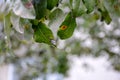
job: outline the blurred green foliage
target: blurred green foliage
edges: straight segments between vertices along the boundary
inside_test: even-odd
[[[105,56],[105,55],[109,56],[109,60],[113,66],[114,70],[120,71],[120,26],[119,28],[120,22],[120,18],[119,20],[120,12],[120,1],[118,0],[88,0],[90,1],[84,0],[57,0],[51,4],[49,3],[53,0],[13,0],[10,3],[9,0],[7,0],[0,3],[0,38],[0,63],[11,63],[15,65],[16,73],[18,76],[20,80],[32,80],[36,78],[40,77],[44,75],[55,73],[63,74],[63,75],[67,74],[67,70],[69,69],[68,62],[68,56],[71,55],[79,55],[77,56],[86,55],[91,55],[95,57],[102,56],[100,55]],[[62,39],[68,39],[66,40],[61,40],[56,36],[52,37],[57,33],[53,33],[53,29],[54,27],[59,29],[55,31],[58,32],[58,36]],[[59,18],[63,16],[60,15],[65,15],[66,17],[57,22],[58,17]],[[60,31],[62,25],[66,25],[69,26],[64,28],[65,30]],[[59,25],[55,25],[51,27],[52,23],[58,24],[59,22]],[[70,14],[69,18],[66,19],[67,15],[68,15]],[[52,45],[56,45],[56,47],[51,46],[52,43]],[[39,42],[41,43],[36,43],[35,41]],[[49,45],[45,45],[47,44],[51,44]]]

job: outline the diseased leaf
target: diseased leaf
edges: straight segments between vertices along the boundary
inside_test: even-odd
[[[56,6],[57,6],[57,5],[59,1],[60,0],[47,0],[47,9],[51,10],[52,9]]]
[[[61,22],[62,23],[61,21],[63,20],[61,19],[64,15],[63,11],[59,8],[56,8],[54,11],[53,10],[49,16],[49,22],[50,20],[49,24],[50,26],[55,23],[57,22]]]
[[[66,14],[59,8],[57,8],[53,10],[49,16],[49,23],[48,24],[51,29],[52,29],[53,33],[57,33],[57,30],[58,28],[61,24],[65,18]],[[58,35],[54,34],[54,37],[57,38],[57,36]]]
[[[32,25],[32,26],[34,30],[34,36],[33,36],[36,42],[49,44],[50,45],[54,45],[53,42],[54,37],[52,31],[46,26],[47,25],[41,22],[39,23],[37,24],[39,25]]]
[[[71,11],[66,17],[62,24],[61,24],[59,29],[57,33],[57,34],[60,38],[61,39],[65,39],[70,38],[73,34],[74,30],[76,26],[76,21],[74,17],[72,16]]]
[[[87,13],[89,13],[93,11],[96,4],[96,0],[82,0],[85,5],[87,9]]]

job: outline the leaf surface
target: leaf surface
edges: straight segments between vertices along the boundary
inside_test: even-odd
[[[47,8],[47,0],[33,0],[33,2],[32,2],[34,6],[36,15],[36,19],[40,20],[40,19],[45,17],[49,14],[49,10]]]
[[[37,24],[39,25],[33,25],[34,32],[34,36],[33,36],[36,42],[49,44],[50,45],[55,45],[51,42],[55,39],[54,38],[52,31],[46,26],[47,25],[41,22],[39,23]]]
[[[87,13],[89,13],[93,11],[96,4],[96,0],[82,0],[85,5],[87,9]]]
[[[58,31],[57,34],[60,38],[61,39],[65,39],[70,38],[73,34],[74,30],[76,27],[76,21],[74,17],[72,16],[71,12],[69,13],[68,14],[63,22],[60,26]]]
[[[47,0],[47,9],[51,10],[52,9],[56,6],[57,6],[57,5],[59,1],[60,0]]]

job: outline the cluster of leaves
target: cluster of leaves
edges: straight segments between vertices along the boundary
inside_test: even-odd
[[[96,20],[101,19],[101,21],[105,21],[108,25],[111,21],[111,18],[104,4],[104,0],[66,0],[12,0],[10,1],[8,0],[3,2],[0,7],[2,8],[0,12],[0,20],[3,20],[5,28],[5,32],[8,38],[10,33],[11,28],[11,24],[16,30],[17,31],[21,33],[21,34],[24,33],[24,29],[27,27],[32,27],[34,32],[33,37],[35,41],[40,43],[44,43],[55,46],[56,45],[55,41],[53,32],[52,31],[49,26],[52,24],[50,23],[54,23],[57,18],[61,15],[65,15],[65,16],[61,23],[54,27],[58,27],[57,34],[58,35],[60,39],[66,39],[71,37],[77,25],[76,22],[76,18],[81,16],[85,14],[89,14],[94,13],[94,16]],[[69,9],[68,13],[63,10],[65,9],[61,7],[61,5],[63,6],[67,5],[67,6]],[[50,21],[49,22],[47,25],[46,21]]]
[[[84,53],[89,55],[98,56],[105,54],[109,55],[110,59],[112,59],[113,65],[116,70],[120,70],[119,55],[120,52],[115,52],[110,50],[114,47],[119,47],[120,38],[119,35],[120,34],[116,35],[114,33],[118,32],[119,28],[119,23],[118,19],[114,18],[120,16],[120,4],[119,0],[6,0],[1,3],[0,4],[0,21],[3,22],[4,28],[2,30],[0,26],[0,57],[0,61],[6,63],[11,62],[16,66],[16,71],[18,71],[17,73],[21,79],[22,80],[33,79],[39,77],[43,72],[43,75],[49,73],[59,72],[60,73],[66,73],[66,72],[68,68],[67,61],[67,56],[68,54],[64,52],[60,52],[63,50],[56,50],[54,51],[51,47],[47,45],[47,47],[43,44],[37,44],[37,46],[31,42],[31,37],[33,37],[35,41],[40,43],[44,43],[55,46],[54,40],[57,39],[54,34],[56,34],[52,28],[56,27],[57,32],[57,36],[58,35],[60,39],[65,39],[70,38],[77,27],[76,31],[80,33],[80,34],[76,36],[78,37],[82,34],[84,34],[84,38],[79,37],[79,39],[74,36],[73,40],[70,39],[65,41],[65,44],[62,44],[64,50],[71,54],[84,55]],[[6,47],[11,47],[16,56],[17,57],[12,57],[8,54],[3,54],[1,55],[1,51],[3,51],[2,53],[5,53]],[[113,30],[107,30],[105,24],[103,23],[98,23],[98,21],[105,21],[108,25],[111,21],[111,17],[114,22],[114,25],[112,22]],[[88,41],[86,40],[90,40],[95,43],[90,47],[85,44]],[[5,36],[5,40],[1,38],[1,33],[4,30]],[[22,40],[26,39],[27,37],[27,43]],[[109,44],[113,41],[116,44]],[[77,22],[80,20],[79,19],[84,21],[81,22]],[[21,37],[21,34],[24,34],[24,37]],[[87,38],[85,34],[89,35]],[[24,49],[26,50],[24,53]],[[101,36],[99,35],[104,34]]]

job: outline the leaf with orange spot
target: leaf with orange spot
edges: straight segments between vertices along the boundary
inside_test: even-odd
[[[58,30],[57,34],[60,38],[61,39],[65,39],[70,38],[73,34],[74,30],[76,27],[76,21],[71,12],[69,13],[68,13],[65,19],[60,26],[59,30]]]

